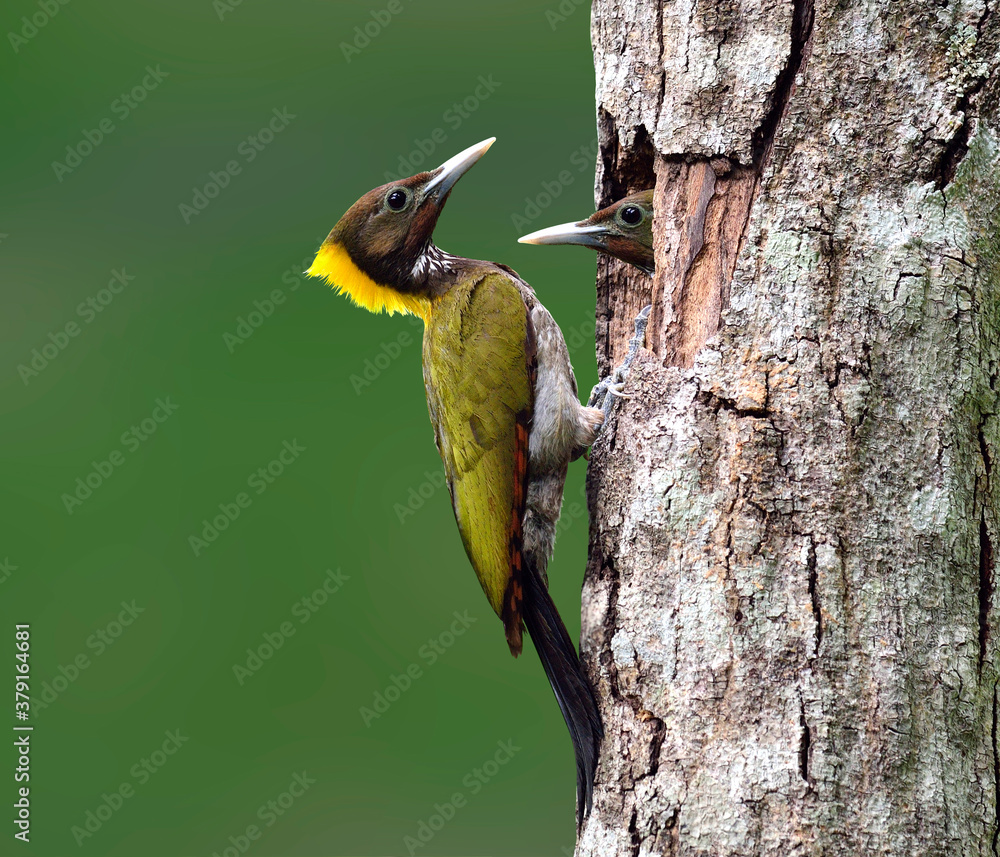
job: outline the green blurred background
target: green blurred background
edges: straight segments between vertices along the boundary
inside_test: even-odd
[[[16,842],[6,819],[0,853],[39,855],[387,855],[563,855],[574,841],[574,767],[569,736],[532,648],[514,661],[461,548],[425,408],[417,322],[369,315],[299,273],[340,215],[360,194],[383,182],[424,142],[429,167],[489,135],[499,142],[455,190],[435,236],[448,251],[507,262],[530,282],[566,332],[582,391],[593,383],[594,255],[576,248],[543,249],[515,244],[518,234],[590,213],[596,147],[588,7],[570,2],[273,2],[144,4],[13,0],[3,8],[0,244],[3,494],[0,581],[4,674],[14,676],[14,622],[32,625],[31,844]],[[551,579],[554,595],[575,638],[587,536],[582,461],[572,468]],[[242,492],[252,501],[211,543],[193,547],[190,538]],[[413,663],[420,672],[375,720],[361,716]],[[247,651],[266,643],[265,633],[283,644],[256,668]],[[271,481],[247,480],[277,459],[285,443],[301,451],[272,467]],[[232,160],[238,168],[216,195],[205,185]],[[9,752],[4,793],[13,802],[15,757]],[[451,638],[455,611],[478,620]],[[172,755],[162,753],[167,731],[184,740]],[[281,131],[256,137],[278,111]],[[498,741],[518,749],[497,766]],[[15,724],[11,688],[5,720]]]

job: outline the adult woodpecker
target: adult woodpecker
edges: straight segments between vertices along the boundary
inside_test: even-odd
[[[594,248],[635,266],[652,275],[654,271],[654,263],[652,229],[653,221],[653,189],[648,189],[630,195],[596,212],[585,220],[579,222],[562,224],[537,231],[518,239],[520,243],[535,244],[577,244]]]
[[[428,408],[464,547],[491,606],[503,622],[509,650],[516,657],[522,649],[522,629],[527,628],[562,711],[574,745],[577,770],[578,825],[591,809],[593,781],[603,730],[595,698],[568,633],[547,590],[546,566],[552,551],[568,464],[589,448],[603,423],[602,411],[580,405],[566,344],[559,328],[529,285],[507,266],[450,255],[434,245],[431,234],[453,186],[494,143],[492,137],[457,154],[436,169],[374,188],[350,207],[323,242],[307,274],[321,278],[371,312],[412,313],[424,319],[423,372]]]

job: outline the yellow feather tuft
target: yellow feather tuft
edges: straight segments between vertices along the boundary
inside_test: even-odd
[[[430,311],[430,302],[427,298],[403,294],[390,287],[378,284],[355,264],[344,247],[336,242],[325,242],[319,250],[311,266],[305,273],[311,276],[324,278],[338,294],[346,294],[355,304],[375,313],[385,312],[391,315],[397,313],[417,315],[426,321]]]

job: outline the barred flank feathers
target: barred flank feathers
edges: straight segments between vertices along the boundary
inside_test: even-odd
[[[582,669],[576,650],[541,577],[531,560],[526,555],[523,580],[524,584],[523,618],[564,717],[574,746],[577,772],[577,818],[579,829],[592,807],[593,784],[603,732],[599,710],[590,684]]]

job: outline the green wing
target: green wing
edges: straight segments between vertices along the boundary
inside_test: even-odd
[[[459,283],[433,305],[424,340],[424,376],[430,414],[451,493],[453,508],[465,549],[494,611],[503,618],[512,650],[520,650],[520,530],[527,482],[528,434],[532,404],[533,341],[526,306],[516,283],[501,272],[478,273]]]

